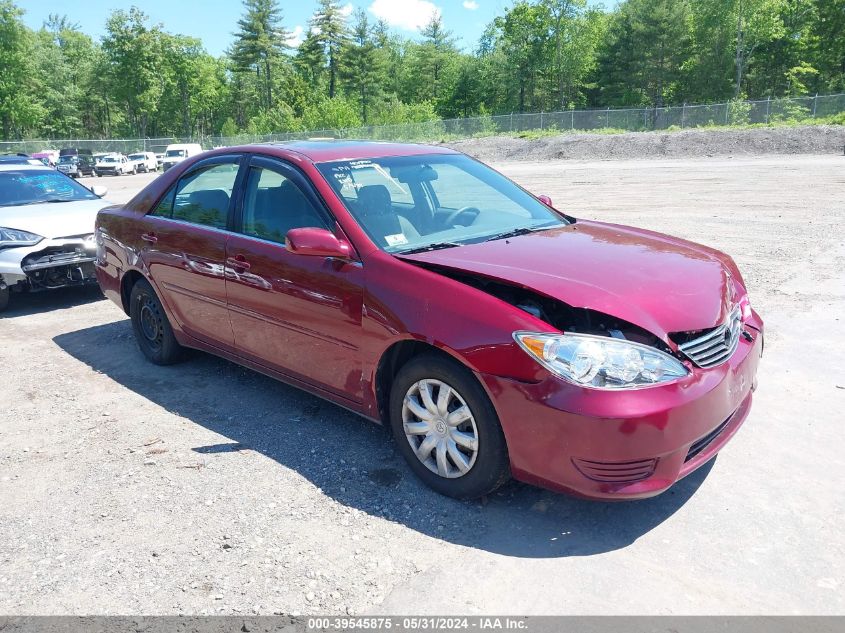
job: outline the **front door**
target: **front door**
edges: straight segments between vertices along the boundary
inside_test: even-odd
[[[227,295],[236,347],[241,354],[261,364],[316,385],[355,401],[362,400],[361,363],[358,348],[362,318],[363,272],[360,263],[313,256],[295,255],[285,249],[284,241],[287,231],[294,228],[315,227],[339,230],[303,176],[292,167],[279,161],[255,157],[244,178],[243,195],[234,236],[230,237],[226,249]]]
[[[225,275],[225,258],[231,202],[239,167],[240,156],[224,156],[201,162],[180,178],[145,219],[145,231],[141,238],[145,244],[143,258],[167,306],[184,332],[202,341],[230,350],[234,343],[226,300]]]

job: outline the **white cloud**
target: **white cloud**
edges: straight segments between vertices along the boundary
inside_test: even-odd
[[[354,12],[354,5],[350,2],[340,8],[340,12],[346,19]]]
[[[474,0],[464,0],[462,4],[462,5],[465,9],[472,10],[476,10],[479,8],[479,4]]]
[[[293,47],[297,47],[302,43],[304,36],[304,30],[302,25],[296,25],[288,38],[285,40],[288,46]]]
[[[374,0],[368,10],[377,17],[384,20],[391,26],[410,31],[417,31],[428,23],[434,13],[440,13],[440,9],[434,4],[427,0]]]

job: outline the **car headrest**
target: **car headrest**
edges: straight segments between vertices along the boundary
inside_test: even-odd
[[[361,214],[366,216],[379,215],[393,215],[391,196],[386,186],[380,185],[370,185],[362,187],[358,190],[358,207]]]

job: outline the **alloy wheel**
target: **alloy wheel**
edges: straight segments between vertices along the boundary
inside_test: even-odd
[[[463,476],[471,470],[478,456],[479,437],[475,419],[465,400],[454,388],[442,381],[434,379],[424,379],[416,382],[407,390],[403,403],[402,416],[404,433],[416,456],[430,471],[442,477],[452,479]]]

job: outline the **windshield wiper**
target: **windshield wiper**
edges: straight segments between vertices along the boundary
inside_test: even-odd
[[[396,254],[411,254],[424,252],[461,246],[462,244],[454,242],[447,242],[436,242],[412,249],[400,251]]]
[[[544,225],[529,227],[520,227],[488,237],[483,240],[486,242],[529,234],[535,232],[552,228],[557,225],[553,224],[544,224]]]

